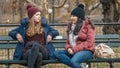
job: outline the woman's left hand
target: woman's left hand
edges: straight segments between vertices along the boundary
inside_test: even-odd
[[[52,41],[52,37],[53,36],[49,35],[47,37],[46,43],[47,41],[47,43]]]
[[[74,54],[73,50],[70,48],[68,48],[68,53],[72,55]]]

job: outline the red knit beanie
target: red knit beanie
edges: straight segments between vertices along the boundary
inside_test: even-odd
[[[30,4],[28,4],[26,8],[27,9],[27,13],[29,18],[33,18],[32,17],[36,12],[40,12],[40,10],[36,7]]]

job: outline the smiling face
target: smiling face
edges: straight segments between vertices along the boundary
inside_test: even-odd
[[[73,15],[72,14],[70,18],[72,21],[72,23],[76,24],[76,23],[78,19],[78,17]]]
[[[36,22],[40,22],[41,18],[41,12],[36,12],[33,16],[34,21]]]
[[[41,34],[43,31],[43,29],[41,25],[42,21],[41,23],[41,12],[37,12],[32,16],[33,17],[29,19],[27,31],[27,33],[26,31],[27,35],[31,37],[36,34]]]

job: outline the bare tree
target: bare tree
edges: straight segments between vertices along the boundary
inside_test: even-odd
[[[23,14],[24,10],[23,8],[25,1],[24,0],[20,0],[19,3],[19,9],[20,13],[19,11],[20,15],[20,21],[24,16],[24,12]]]
[[[119,2],[116,0],[100,0],[101,3],[103,8],[103,13],[104,17],[103,22],[108,22],[109,23],[114,22],[118,22],[118,21],[120,17],[120,13],[118,9],[120,9],[120,8],[118,8],[119,3],[118,5]],[[111,33],[118,33],[120,28],[120,26],[114,26],[116,25],[109,26],[107,25],[103,27],[103,30],[104,34]]]

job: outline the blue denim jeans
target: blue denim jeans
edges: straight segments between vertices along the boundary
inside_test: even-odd
[[[76,53],[73,55],[68,54],[66,50],[58,50],[54,52],[55,57],[60,61],[65,64],[73,68],[82,68],[82,66],[80,64],[85,61],[93,58],[93,53],[92,52],[88,50],[80,51]]]

